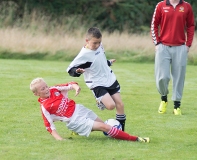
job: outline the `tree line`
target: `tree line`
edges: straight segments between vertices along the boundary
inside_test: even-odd
[[[12,0],[12,2],[16,4],[15,18],[23,18],[25,12],[31,13],[34,9],[35,10],[44,12],[44,14],[52,16],[53,19],[57,19],[63,15],[68,17],[73,16],[77,16],[82,24],[90,24],[98,27],[110,32],[117,31],[121,32],[125,30],[132,33],[143,32],[148,32],[150,27],[152,17],[156,4],[161,0],[101,0]],[[187,0],[192,6],[195,16],[195,20],[197,24],[197,0]],[[4,1],[0,1],[0,6],[3,2],[5,4],[11,1],[6,1],[2,0]]]

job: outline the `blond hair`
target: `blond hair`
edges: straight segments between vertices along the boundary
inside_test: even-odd
[[[43,78],[39,77],[38,77],[34,79],[33,79],[31,83],[30,84],[30,90],[34,93],[36,93],[37,89],[36,87],[38,83],[39,84],[41,82],[45,82]]]

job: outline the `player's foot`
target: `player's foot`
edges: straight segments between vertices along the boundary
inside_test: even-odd
[[[79,134],[75,132],[73,130],[71,133],[72,136],[77,135]]]
[[[158,113],[161,113],[162,114],[166,112],[167,102],[163,101],[161,101],[158,111]]]
[[[181,114],[181,110],[182,109],[178,108],[173,110],[175,111],[173,112],[175,116],[176,115],[183,115]]]
[[[150,138],[149,137],[141,138],[143,137],[138,137],[137,140],[139,142],[149,143],[150,142]]]
[[[104,104],[101,102],[96,101],[97,106],[100,110],[104,110],[106,108]]]

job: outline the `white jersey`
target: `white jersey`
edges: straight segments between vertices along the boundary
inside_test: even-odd
[[[80,74],[76,75],[78,74],[74,71],[78,68],[82,68],[86,71],[83,74],[86,85],[91,89],[95,87],[100,86],[108,87],[112,85],[116,80],[116,76],[115,75],[109,66],[112,64],[107,60],[105,54],[104,49],[101,44],[98,49],[95,51],[91,50],[87,48],[83,47],[80,52],[71,63],[67,69],[67,72],[72,76],[80,76]],[[71,70],[75,68],[75,70],[73,71]],[[76,73],[70,73],[71,71]]]

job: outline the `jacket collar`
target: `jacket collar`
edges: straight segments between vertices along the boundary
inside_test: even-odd
[[[170,0],[166,0],[166,5],[170,5]],[[183,0],[180,0],[179,3],[179,4],[183,3]]]

